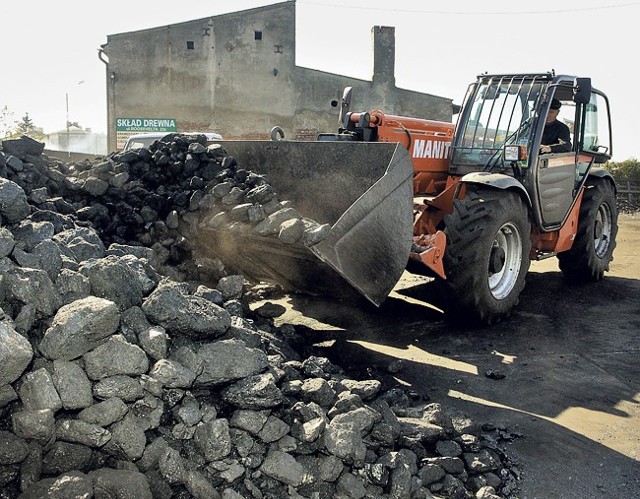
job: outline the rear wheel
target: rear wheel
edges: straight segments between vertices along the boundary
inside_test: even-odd
[[[613,251],[616,245],[617,225],[617,209],[614,188],[610,180],[594,179],[586,185],[580,209],[577,233],[571,250],[557,254],[560,270],[567,279],[578,282],[597,281],[603,277],[605,271],[609,271],[609,265],[613,258]]]
[[[448,278],[444,283],[448,291],[447,314],[453,318],[488,324],[495,323],[508,316],[518,301],[525,284],[525,277],[530,265],[531,241],[530,237],[531,227],[526,206],[518,194],[510,191],[470,187],[465,198],[454,202],[453,212],[445,218],[447,241],[443,264]]]

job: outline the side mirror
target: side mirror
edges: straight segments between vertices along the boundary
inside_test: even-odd
[[[340,103],[339,124],[342,127],[346,129],[348,124],[348,113],[350,109],[352,97],[352,87],[345,87],[344,89],[342,98]]]
[[[582,78],[578,77],[574,79],[573,94],[573,101],[577,104],[586,104],[590,102],[592,87],[590,78]]]

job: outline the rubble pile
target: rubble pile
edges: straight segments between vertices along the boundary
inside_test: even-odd
[[[480,425],[435,403],[417,403],[400,387],[385,386],[376,379],[356,379],[326,358],[311,354],[293,325],[275,326],[273,318],[283,312],[270,302],[251,312],[247,302],[247,284],[241,275],[224,275],[212,287],[193,280],[177,280],[157,269],[168,269],[179,234],[167,220],[173,212],[184,219],[197,196],[201,205],[207,190],[194,187],[174,161],[157,167],[175,170],[175,183],[162,187],[159,174],[122,155],[89,165],[65,165],[42,156],[31,139],[21,139],[0,151],[0,466],[0,498],[84,497],[309,498],[513,497],[517,490],[517,470],[501,449],[510,436],[497,428]],[[230,179],[230,160],[209,150],[207,164]],[[131,221],[125,215],[138,196],[150,212]],[[140,150],[137,157],[156,153]]]

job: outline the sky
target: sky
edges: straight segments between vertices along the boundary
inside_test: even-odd
[[[640,157],[639,122],[640,100],[632,96],[640,79],[640,68],[635,51],[640,48],[636,32],[640,11],[640,0],[538,0],[535,4],[505,0],[450,0],[443,2],[416,0],[296,0],[296,65],[362,79],[371,79],[373,69],[372,26],[395,26],[396,48],[396,85],[401,88],[447,97],[460,105],[467,87],[481,73],[555,72],[590,77],[594,87],[606,93],[611,104],[614,162]],[[106,132],[106,82],[105,67],[98,57],[98,48],[107,42],[108,35],[168,25],[276,3],[278,0],[190,0],[182,4],[173,0],[111,0],[100,5],[84,0],[34,0],[30,2],[12,2],[4,7],[0,29],[0,110],[6,105],[16,121],[28,113],[34,124],[49,133],[65,129],[67,119],[98,132]]]

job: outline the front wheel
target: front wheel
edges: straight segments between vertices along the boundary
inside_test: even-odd
[[[560,270],[567,279],[576,282],[599,281],[603,276],[605,271],[609,271],[609,265],[613,258],[613,251],[616,245],[616,237],[618,228],[617,221],[618,216],[614,188],[610,180],[594,179],[586,184],[580,208],[577,232],[571,250],[557,254]]]
[[[444,257],[444,267],[448,278],[444,283],[448,291],[449,303],[446,312],[451,317],[468,321],[489,324],[497,322],[509,315],[518,302],[520,294],[525,284],[525,277],[530,265],[531,229],[527,208],[519,195],[515,192],[495,189],[468,187],[466,198],[454,201],[453,212],[445,217],[447,245]]]

